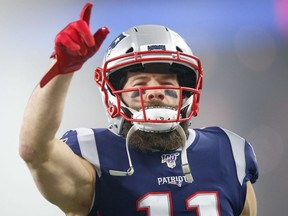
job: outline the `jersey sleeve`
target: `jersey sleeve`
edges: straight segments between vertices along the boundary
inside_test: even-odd
[[[82,154],[79,146],[78,135],[76,130],[70,130],[66,132],[66,133],[59,139],[64,142],[71,148],[73,152],[79,156],[83,157],[82,156]]]
[[[224,130],[230,141],[231,146],[237,173],[238,179],[240,184],[242,185],[244,180],[245,182],[250,181],[252,182],[250,183],[255,183],[258,177],[258,169],[256,157],[253,149],[251,145],[244,139],[238,135],[226,129],[221,128]]]
[[[254,152],[253,148],[247,141],[245,144],[245,149],[246,167],[246,180],[248,180],[252,182],[250,183],[255,183],[257,181],[259,174],[257,162],[255,153]]]
[[[66,132],[60,139],[61,140],[67,144],[72,150],[75,154],[85,159],[95,166],[97,170],[98,175],[100,175],[101,174],[99,157],[97,148],[96,143],[96,136],[95,138],[96,129],[95,131],[91,128],[77,128]],[[96,130],[99,131],[101,130]]]

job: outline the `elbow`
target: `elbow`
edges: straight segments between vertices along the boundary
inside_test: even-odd
[[[18,152],[20,156],[26,163],[27,164],[33,166],[33,167],[37,165],[38,166],[41,164],[45,163],[48,159],[49,155],[49,151],[47,147],[48,146],[49,146],[48,142],[45,142],[38,140],[27,141],[30,139],[21,139],[20,137]],[[46,143],[42,145],[38,145],[41,143]]]
[[[19,147],[19,154],[22,159],[27,163],[31,163],[35,158],[35,153],[36,155],[35,149],[32,149],[34,148],[26,144],[20,142]]]
[[[49,152],[49,145],[51,148],[51,146],[46,136],[40,135],[39,136],[34,133],[26,132],[28,131],[23,128],[22,129],[19,138],[19,143],[18,152],[20,156],[27,164],[34,165],[38,165],[48,160]]]
[[[27,163],[31,163],[35,160],[37,153],[36,155],[36,150],[31,140],[33,140],[27,133],[27,131],[25,134],[25,129],[24,131],[22,127],[21,133],[20,131],[19,142],[18,152],[21,158]]]

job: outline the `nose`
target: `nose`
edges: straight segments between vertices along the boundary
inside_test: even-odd
[[[164,96],[165,98],[163,91],[157,90],[147,90],[146,92],[148,100],[150,101],[153,100],[162,100],[160,101],[164,100]]]

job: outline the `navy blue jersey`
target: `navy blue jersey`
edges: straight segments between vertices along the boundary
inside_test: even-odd
[[[207,128],[190,130],[190,134],[187,144],[187,155],[194,180],[191,184],[187,182],[181,168],[181,149],[173,151],[162,152],[158,151],[142,152],[130,148],[130,154],[135,171],[132,176],[111,176],[108,170],[127,170],[129,166],[125,145],[125,138],[116,135],[107,129],[93,129],[81,128],[68,131],[62,138],[77,155],[86,159],[95,166],[97,173],[94,200],[89,216],[112,216],[116,215],[127,216],[194,216],[198,215],[205,216],[229,216],[240,215],[243,209],[246,196],[246,182],[250,180],[253,184],[258,178],[258,170],[254,152],[250,144],[236,134],[218,127]]]

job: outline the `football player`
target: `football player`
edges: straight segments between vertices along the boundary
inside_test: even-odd
[[[30,98],[26,109],[20,135],[20,154],[28,166],[37,186],[45,198],[60,208],[66,215],[73,216],[137,215],[164,216],[178,215],[227,216],[237,215],[248,216],[255,216],[257,211],[255,194],[252,185],[258,178],[258,168],[253,148],[246,140],[226,129],[218,127],[210,127],[199,129],[191,128],[191,119],[198,114],[203,77],[203,72],[200,59],[196,57],[181,36],[169,28],[159,25],[142,25],[133,27],[122,33],[111,43],[104,57],[103,64],[95,70],[94,78],[102,94],[110,126],[106,128],[81,128],[71,129],[59,140],[55,135],[61,123],[65,100],[74,72],[79,70],[85,62],[97,52],[109,32],[107,27],[101,28],[93,35],[89,26],[92,4],[88,2],[82,10],[79,20],[71,23],[56,36],[52,66],[42,79]]]

